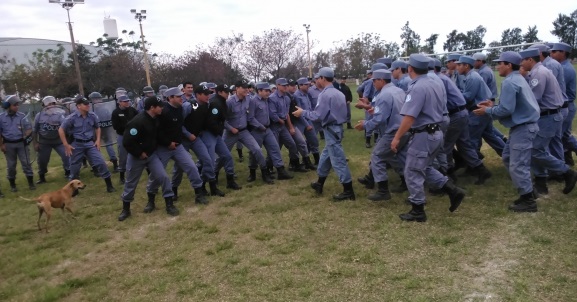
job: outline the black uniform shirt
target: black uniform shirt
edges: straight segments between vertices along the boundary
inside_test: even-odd
[[[111,122],[112,120],[112,126],[118,135],[123,135],[125,128],[127,123],[139,113],[134,107],[129,107],[124,109],[116,108],[112,113]]]
[[[183,114],[183,107],[177,107],[179,108],[174,107],[167,102],[163,107],[162,113],[159,117],[159,127],[157,135],[157,143],[162,146],[169,146],[172,142],[181,143],[183,135],[182,134],[182,128],[184,119]]]
[[[207,117],[206,124],[206,130],[211,132],[213,135],[218,136],[223,134],[224,128],[224,124],[226,120],[226,114],[228,108],[226,104],[226,99],[217,94],[209,100],[208,111],[209,113]]]
[[[158,119],[151,117],[146,111],[138,114],[131,120],[127,124],[123,136],[123,145],[128,153],[138,158],[141,156],[142,152],[146,153],[149,157],[156,149],[157,145],[157,139]]]

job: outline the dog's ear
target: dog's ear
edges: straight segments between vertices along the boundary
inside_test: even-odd
[[[68,185],[72,188],[74,189],[76,186],[76,182],[74,181],[70,181]]]

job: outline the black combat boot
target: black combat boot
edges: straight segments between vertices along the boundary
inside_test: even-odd
[[[262,168],[261,171],[263,183],[264,182],[268,184],[274,184],[274,182],[271,178],[269,174],[269,172],[267,168]]]
[[[373,139],[375,146],[377,142],[379,138],[379,137],[378,133],[374,133],[373,135]]]
[[[241,185],[240,187],[235,181],[234,178],[234,174],[227,174],[227,188],[234,190],[239,190],[241,189]]]
[[[116,192],[116,189],[113,187],[112,182],[110,177],[104,179],[106,184],[106,189],[108,193]]]
[[[424,210],[424,204],[420,204],[418,205],[411,203],[412,208],[408,213],[400,214],[399,216],[401,220],[406,221],[426,222],[427,218],[426,214]]]
[[[252,182],[256,181],[256,169],[254,169],[250,168],[249,171],[249,176],[247,180],[247,182]]]
[[[206,194],[205,193],[202,189],[203,188],[196,188],[194,189],[195,193],[195,203],[197,204],[201,204],[205,205],[209,203],[209,201]]]
[[[282,167],[277,167],[278,180],[286,180],[291,179],[294,177],[288,173],[284,167],[285,166],[280,166]]]
[[[352,126],[351,122],[347,122],[347,129],[354,129]]]
[[[365,146],[366,148],[370,148],[372,147],[371,144],[371,137],[369,136],[367,137],[366,135],[365,140]]]
[[[564,160],[566,164],[570,166],[574,166],[575,164],[574,160],[572,156],[572,151],[565,151],[564,154]]]
[[[300,172],[304,173],[309,171],[305,168],[305,167],[301,165],[299,159],[297,158],[295,159],[290,159],[289,170],[290,171],[296,172]]]
[[[33,176],[26,176],[29,187],[29,190],[35,190],[36,188],[36,187],[33,180]]]
[[[492,173],[485,167],[483,163],[480,164],[480,165],[474,168],[476,171],[478,179],[476,180],[474,184],[476,185],[480,185],[484,184],[484,182],[492,176]]]
[[[574,171],[570,169],[566,172],[563,175],[565,182],[565,186],[563,189],[563,194],[569,194],[574,188],[577,182],[577,172]]]
[[[69,178],[70,174],[70,170],[65,169],[64,172],[64,176],[67,180]]]
[[[239,160],[239,162],[243,162],[244,159],[243,154],[243,149],[236,149],[238,154]]]
[[[218,189],[216,180],[211,180],[210,182],[209,180],[210,194],[211,196],[215,196],[224,197],[225,195],[225,193]]]
[[[303,157],[303,161],[306,169],[313,170],[313,171],[317,169],[317,165],[316,167],[311,161],[309,157],[307,156],[308,157]]]
[[[363,184],[367,189],[374,189],[375,184],[373,174],[371,169],[369,169],[369,173],[363,177],[358,178],[359,183]]]
[[[39,178],[37,182],[36,180],[36,184],[41,184],[46,183],[45,174],[39,174]]]
[[[534,190],[536,191],[538,195],[546,195],[548,194],[547,179],[546,177],[535,177],[534,184]]]
[[[450,178],[442,188],[444,192],[448,194],[450,199],[450,206],[449,210],[450,212],[454,212],[460,205],[465,196],[465,191],[462,189],[454,185]]]
[[[3,194],[1,190],[0,191],[0,198],[2,198],[6,196]]]
[[[368,196],[368,199],[374,201],[384,201],[389,200],[392,198],[388,187],[388,181],[382,181],[377,183],[377,190],[375,193]]]
[[[393,188],[391,191],[394,193],[402,193],[408,190],[404,176],[400,176],[400,184],[397,188]]]
[[[172,197],[166,197],[165,199],[166,211],[168,215],[173,216],[178,216],[179,214],[179,210],[174,206],[173,199]]]
[[[343,192],[333,196],[333,201],[338,202],[338,201],[351,200],[355,200],[355,194],[353,190],[352,182],[348,182],[343,184]]]
[[[155,204],[155,198],[156,194],[151,193],[147,193],[148,201],[143,211],[145,213],[150,213],[156,209]]]
[[[113,173],[115,173],[119,172],[118,169],[118,160],[114,159],[115,160],[109,160],[112,162],[113,166]]]
[[[312,153],[314,160],[314,165],[318,166],[320,158],[320,154],[318,153]]]
[[[10,186],[11,190],[11,192],[16,192],[18,191],[15,183],[15,179],[9,179]]]
[[[172,187],[172,190],[174,195],[172,199],[173,202],[176,202],[178,199],[178,187]]]
[[[119,182],[122,185],[126,184],[125,183],[125,172],[119,172],[120,177]]]
[[[91,170],[91,171],[95,177],[99,177],[101,176],[98,170],[98,167],[97,166],[93,166]]]
[[[531,192],[520,196],[520,198],[516,200],[513,204],[509,206],[509,210],[513,211],[514,212],[536,212],[538,211],[537,204],[535,198],[535,193]]]
[[[323,140],[325,139],[324,131],[320,130],[322,131],[319,131],[320,139]]]
[[[210,195],[209,194],[209,193],[206,188],[206,183],[204,180],[201,187],[201,189],[206,196]]]
[[[123,202],[123,208],[121,213],[118,217],[118,221],[123,221],[129,217],[131,216],[130,206],[130,202]]]
[[[311,188],[313,188],[317,194],[321,195],[323,191],[323,187],[326,180],[326,177],[320,177],[319,175],[317,182],[311,183]]]

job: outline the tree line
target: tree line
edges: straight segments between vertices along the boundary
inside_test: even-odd
[[[282,29],[271,29],[247,38],[242,34],[236,34],[226,37],[217,37],[210,45],[200,45],[179,55],[163,53],[150,55],[152,87],[156,89],[162,84],[173,86],[184,81],[196,83],[207,81],[219,83],[232,83],[241,78],[251,81],[270,81],[279,77],[296,78],[308,74],[308,61],[306,37],[303,33]],[[112,95],[118,86],[139,95],[146,83],[141,41],[133,40],[134,32],[124,31],[126,38],[111,39],[104,35],[90,44],[98,47],[98,54],[93,54],[81,45],[76,45],[85,93],[97,91],[105,95]],[[412,29],[408,20],[401,29],[400,43],[385,40],[377,33],[363,33],[335,43],[331,49],[311,53],[313,71],[325,65],[333,67],[337,75],[346,75],[352,77],[362,77],[378,57],[390,57],[394,59],[419,52],[433,53],[441,35],[435,33],[424,39]],[[31,54],[27,64],[16,64],[12,58],[0,57],[1,88],[7,93],[14,93],[15,87],[22,93],[32,96],[52,95],[58,97],[72,96],[78,92],[76,77],[72,55],[66,53],[63,47],[55,49],[39,50]],[[475,28],[461,31],[454,29],[444,37],[443,52],[449,52],[486,47],[485,34],[487,30],[482,24]],[[577,10],[568,15],[560,13],[552,23],[554,29],[550,32],[561,41],[573,46],[572,58],[577,57]],[[539,42],[537,26],[529,26],[525,31],[517,27],[503,30],[500,41],[490,41],[489,47]],[[521,46],[487,51],[489,61],[497,57],[503,51],[510,50],[519,51]],[[317,42],[313,40],[309,48],[313,48]]]

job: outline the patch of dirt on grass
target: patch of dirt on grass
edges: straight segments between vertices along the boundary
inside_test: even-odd
[[[501,301],[498,292],[506,292],[512,290],[511,287],[512,280],[507,275],[516,268],[520,262],[515,258],[519,257],[520,247],[524,241],[518,231],[519,223],[511,224],[502,223],[501,231],[494,234],[491,238],[486,248],[482,254],[483,256],[475,262],[463,264],[464,270],[469,276],[468,280],[464,279],[462,284],[466,284],[472,288],[473,292],[464,297],[465,301]]]

